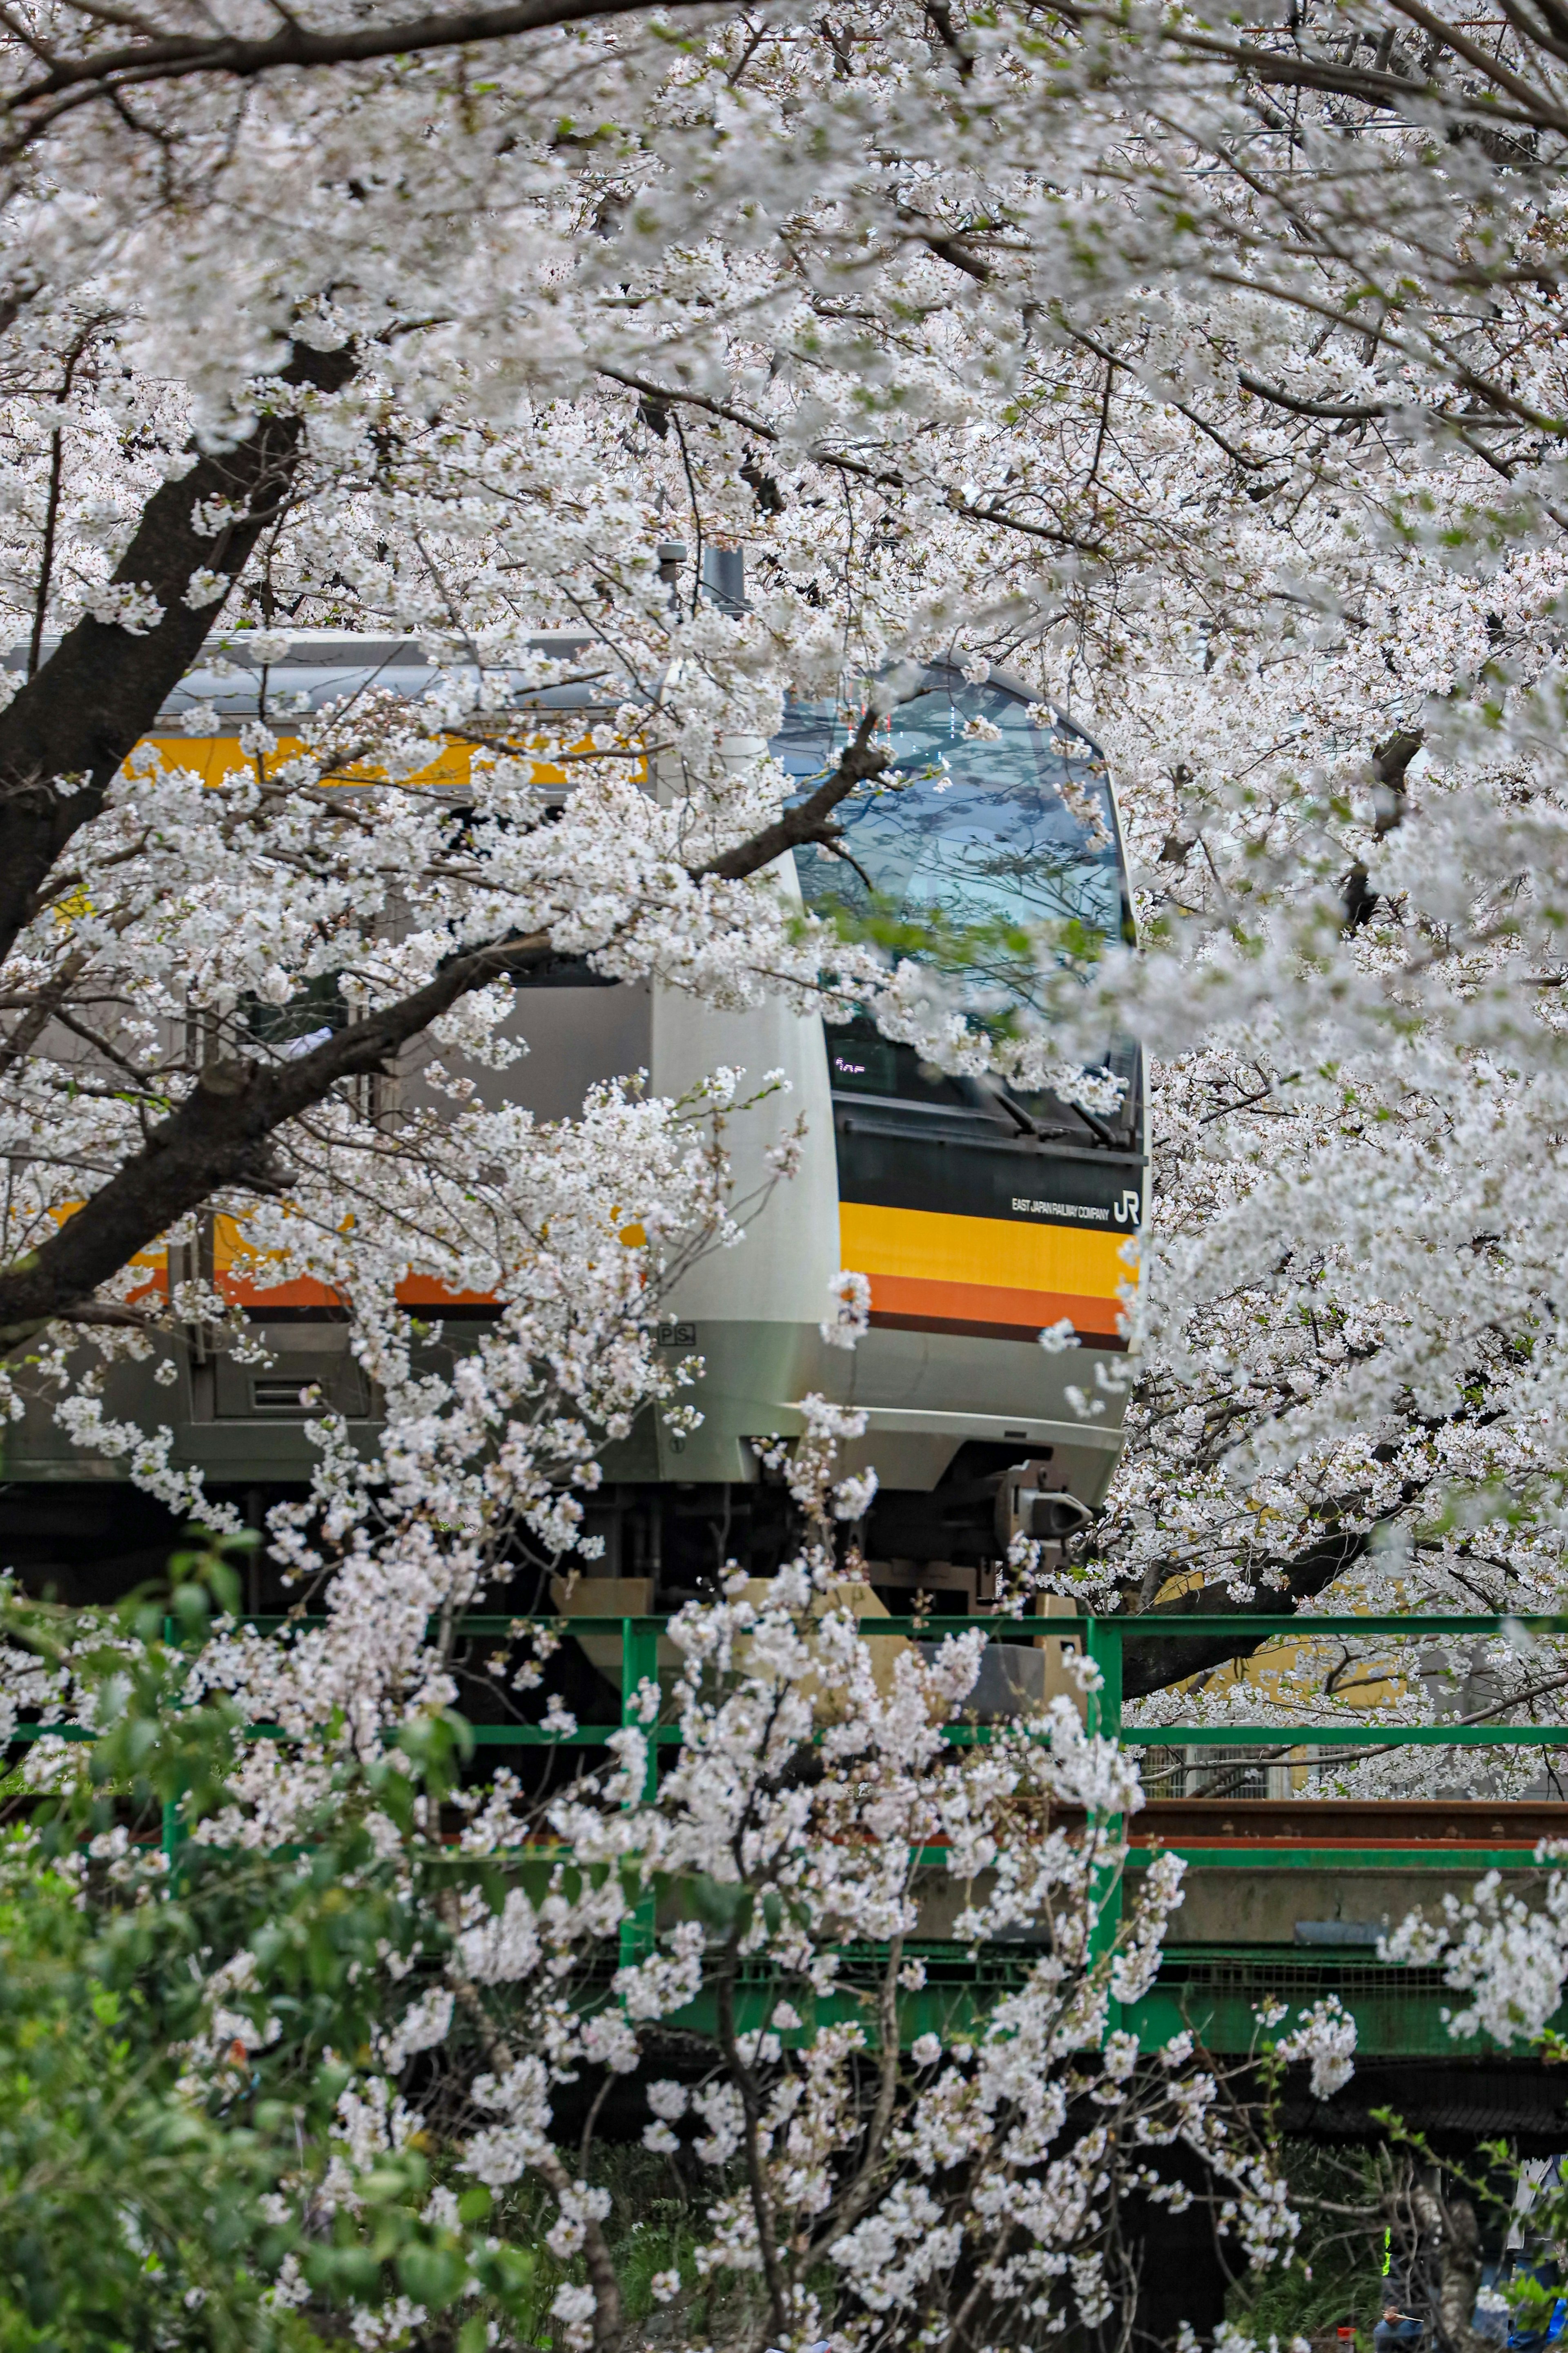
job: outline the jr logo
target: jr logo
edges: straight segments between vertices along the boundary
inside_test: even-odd
[[[1140,1194],[1136,1188],[1128,1188],[1123,1191],[1121,1202],[1113,1207],[1113,1216],[1119,1224],[1138,1224],[1140,1213]]]

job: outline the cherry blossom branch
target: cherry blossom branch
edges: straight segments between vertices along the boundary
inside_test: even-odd
[[[1438,1719],[1446,1728],[1458,1731],[1493,1723],[1515,1708],[1531,1705],[1568,1687],[1568,1673],[1541,1681],[1525,1689],[1508,1693],[1488,1707],[1465,1715]],[[1370,1745],[1332,1753],[1336,1768],[1394,1754],[1401,1745],[1395,1735],[1381,1742],[1363,1724],[1358,1726],[1346,1725],[1347,1735],[1358,1731]],[[1290,1727],[1281,1727],[1279,1746],[1258,1749],[1256,1762],[1277,1762],[1289,1757],[1300,1743],[1292,1739]],[[1303,1632],[1310,1634],[1311,1620],[1302,1620]],[[1321,1728],[1321,1719],[1315,1719],[1313,1728]]]
[[[741,2055],[733,1992],[739,1963],[739,1932],[731,1932],[713,1977],[719,2043],[742,2105],[744,2154],[750,2196],[758,2235],[758,2246],[774,2327],[782,2334],[788,2330],[789,2295],[772,2200],[764,2171],[761,2147],[762,2101],[754,2074]]]
[[[1151,1622],[1205,1619],[1210,1616],[1278,1615],[1321,1593],[1367,1552],[1373,1534],[1371,1530],[1344,1532],[1315,1545],[1290,1564],[1283,1588],[1259,1591],[1250,1602],[1237,1602],[1223,1584],[1209,1585],[1174,1603],[1142,1613]],[[1262,1639],[1237,1632],[1172,1642],[1155,1637],[1142,1643],[1132,1637],[1124,1643],[1124,1695],[1131,1700],[1165,1688],[1173,1682],[1253,1654]]]
[[[1568,121],[1532,83],[1512,70],[1494,53],[1457,25],[1422,5],[1420,0],[1390,0],[1395,9],[1457,56],[1461,57],[1497,88],[1506,90],[1538,121],[1559,129],[1568,129]],[[1531,28],[1530,37],[1539,39]]]
[[[854,2227],[874,2202],[879,2193],[888,2137],[894,2119],[901,2053],[898,2001],[899,1977],[903,1962],[905,1938],[901,1930],[891,1939],[883,1960],[878,1992],[878,2085],[858,2168],[822,2220],[802,2266],[807,2270],[826,2253],[835,2240]]]
[[[595,373],[661,405],[685,405],[732,424],[775,447],[784,446],[784,438],[774,427],[709,395],[658,382],[602,364]],[[1082,554],[1100,555],[1104,546],[1058,526],[1037,523],[1012,515],[994,503],[980,505],[951,488],[938,489],[947,511],[964,521],[995,526]],[[911,487],[905,474],[896,469],[876,465],[814,442],[804,453],[811,462],[839,471],[879,488],[904,490]]]
[[[499,2079],[510,2075],[518,2064],[518,2055],[496,2026],[474,1980],[459,1959],[462,1914],[455,1891],[447,1890],[437,1906],[450,1938],[446,1971],[458,2004],[472,2024],[489,2067]],[[624,2308],[615,2261],[597,2219],[589,2213],[583,2216],[583,2255],[595,2297],[593,2328],[594,2353],[618,2353],[625,2337]],[[546,2146],[535,2148],[528,2161],[558,2200],[573,2189],[572,2179],[555,2149]]]
[[[1304,90],[1357,99],[1375,109],[1405,111],[1414,102],[1428,107],[1436,105],[1473,121],[1523,123],[1568,132],[1568,116],[1537,88],[1517,76],[1451,25],[1419,5],[1419,0],[1390,0],[1392,5],[1458,55],[1479,68],[1495,90],[1506,89],[1517,103],[1513,108],[1491,99],[1481,104],[1468,91],[1451,90],[1427,72],[1420,78],[1262,46],[1253,39],[1234,40],[1177,26],[1160,29],[1158,39],[1184,54],[1230,63],[1265,86]],[[1059,13],[1078,25],[1110,23],[1110,12],[1098,6],[1068,5]],[[1527,37],[1547,47],[1537,30],[1510,14],[1510,19]]]
[[[451,957],[423,987],[352,1024],[305,1054],[277,1063],[224,1058],[204,1067],[184,1101],[150,1133],[145,1143],[48,1240],[0,1276],[0,1354],[26,1345],[51,1317],[78,1306],[181,1218],[228,1187],[275,1195],[290,1180],[272,1152],[277,1133],[350,1079],[388,1072],[394,1055],[466,996],[500,979],[526,980],[541,974],[557,958],[547,932],[510,937]],[[868,709],[834,771],[804,803],[700,870],[693,879],[743,880],[796,846],[836,839],[832,813],[858,783],[882,772],[889,757],[868,740],[881,713]]]

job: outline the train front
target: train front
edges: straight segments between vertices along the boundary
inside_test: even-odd
[[[1119,1107],[1101,1113],[1001,1082],[946,1076],[861,1017],[826,1029],[842,1266],[869,1278],[871,1330],[841,1365],[840,1394],[868,1412],[866,1449],[885,1490],[868,1537],[871,1552],[925,1564],[950,1544],[964,1516],[983,1524],[998,1473],[1033,1465],[1022,1482],[1064,1498],[1060,1505],[1031,1504],[1015,1482],[997,1491],[993,1524],[1068,1532],[1070,1496],[1090,1508],[1101,1500],[1119,1453],[1128,1379],[1129,1324],[1148,1169],[1142,1056],[1130,1040],[1108,1041],[1104,1066],[1123,1083]],[[889,720],[890,773],[845,813],[845,859],[817,849],[796,854],[801,893],[811,909],[895,939],[926,936],[952,992],[984,1023],[1026,1015],[1037,940],[1129,937],[1131,923],[1121,838],[1108,769],[1095,744],[1065,723],[1036,723],[1026,688],[1001,675],[975,683],[942,668]],[[844,719],[826,705],[792,708],[775,750],[802,782],[827,767],[845,739]]]

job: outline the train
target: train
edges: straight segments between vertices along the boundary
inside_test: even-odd
[[[863,1411],[866,1434],[846,1448],[846,1469],[875,1465],[879,1487],[860,1535],[873,1591],[895,1609],[921,1589],[939,1611],[984,1609],[1014,1535],[1065,1542],[1101,1504],[1122,1444],[1131,1300],[1149,1191],[1148,1094],[1143,1056],[1134,1040],[1107,1039],[1104,1065],[1123,1081],[1119,1108],[1103,1114],[1000,1082],[944,1074],[859,1015],[835,1022],[773,998],[747,1011],[719,1011],[659,985],[608,981],[580,965],[520,993],[515,1020],[531,1050],[499,1083],[546,1119],[573,1113],[590,1082],[642,1069],[655,1092],[679,1094],[719,1064],[785,1074],[806,1132],[799,1174],[773,1187],[740,1245],[693,1265],[659,1307],[658,1346],[702,1360],[696,1430],[675,1430],[650,1411],[626,1440],[606,1446],[588,1530],[605,1540],[595,1585],[646,1610],[707,1590],[729,1556],[765,1575],[794,1540],[787,1493],[763,1451],[801,1430],[798,1400],[813,1390]],[[1020,924],[1059,920],[1107,938],[1131,936],[1127,860],[1111,776],[1096,744],[1008,672],[934,661],[885,725],[890,768],[840,811],[849,860],[808,848],[783,864],[806,908],[942,923],[972,959],[955,976],[993,1009],[1029,985],[1008,944]],[[375,1403],[331,1296],[311,1283],[264,1287],[226,1219],[207,1221],[204,1262],[256,1325],[274,1361],[260,1370],[189,1336],[174,1389],[152,1389],[138,1367],[115,1368],[109,1409],[174,1425],[176,1456],[259,1526],[270,1502],[304,1492],[312,1461],[299,1392],[313,1383],[369,1453],[376,1443]],[[45,1408],[5,1430],[0,1526],[6,1558],[35,1588],[89,1600],[162,1568],[170,1535],[163,1508],[128,1487],[121,1467],[76,1451]],[[302,629],[266,676],[269,710],[314,708],[366,686],[416,699],[436,675],[416,642]],[[174,694],[151,737],[164,757],[219,781],[242,763],[237,729],[258,712],[261,681],[240,633]],[[772,748],[802,792],[831,765],[859,714],[840,701],[793,702]],[[824,1341],[831,1280],[842,1270],[868,1278],[870,1324],[853,1351]],[[737,1122],[737,1193],[766,1190],[767,1120]],[[529,698],[593,715],[594,687],[568,684]],[[460,790],[468,753],[450,743],[427,779]],[[347,1017],[319,989],[286,1017],[309,1023]],[[203,706],[217,713],[211,733],[186,733],[186,713]],[[418,1078],[414,1064],[392,1081],[386,1113]],[[542,636],[542,650],[571,656],[571,640]],[[269,1600],[263,1564],[250,1600]],[[1046,1329],[1077,1345],[1042,1347]]]

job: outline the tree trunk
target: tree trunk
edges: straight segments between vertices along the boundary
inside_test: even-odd
[[[112,579],[150,592],[163,608],[161,618],[142,635],[86,616],[69,630],[0,715],[0,958],[9,955],[18,934],[34,914],[52,867],[75,833],[99,814],[114,776],[195,659],[221,608],[221,598],[194,609],[184,601],[194,575],[204,566],[233,582],[289,493],[301,455],[303,419],[285,411],[263,416],[248,438],[228,451],[198,455],[187,472],[153,492]],[[321,352],[299,345],[278,381],[286,385],[333,393],[350,382],[357,365],[351,350]],[[216,538],[199,533],[193,518],[198,505],[226,501],[237,513]],[[69,778],[76,789],[61,793],[61,778]]]

